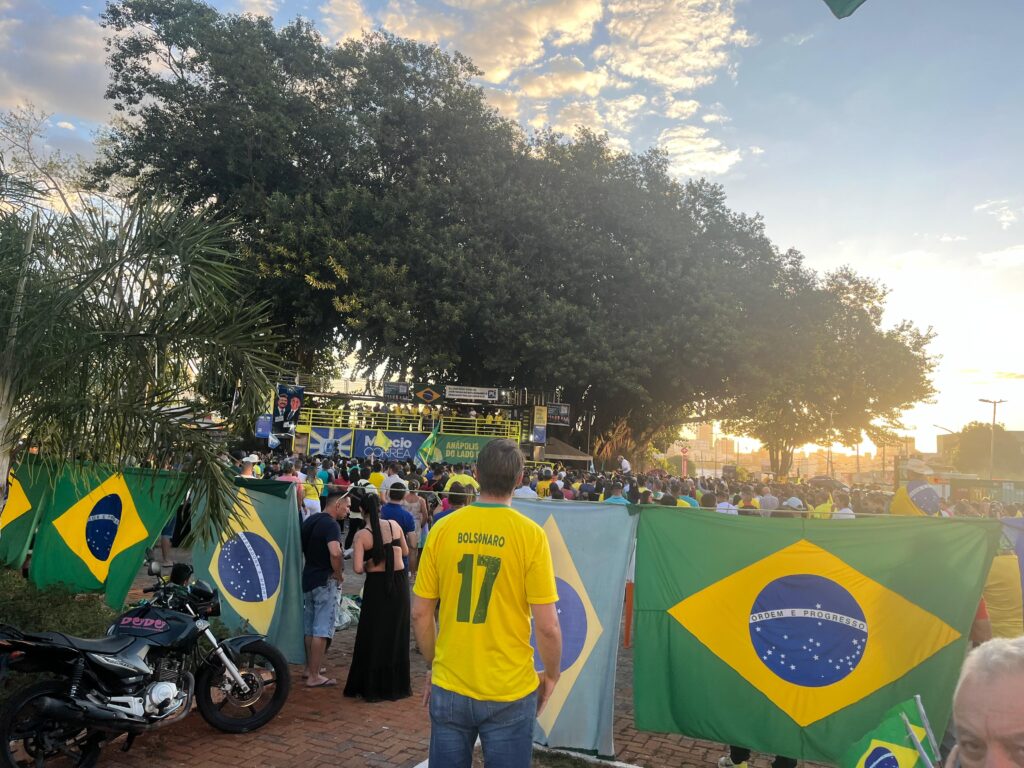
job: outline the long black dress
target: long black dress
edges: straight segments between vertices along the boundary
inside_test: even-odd
[[[394,570],[391,546],[400,546],[389,541],[385,545],[387,569],[383,572],[365,572],[363,597],[351,664],[344,692],[347,697],[361,697],[369,702],[388,700],[394,701],[411,696],[409,647],[410,643],[410,597],[406,569]]]

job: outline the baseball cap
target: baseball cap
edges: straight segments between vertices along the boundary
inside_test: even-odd
[[[254,454],[251,454],[245,457],[241,460],[246,463],[255,464],[260,462],[260,457]]]

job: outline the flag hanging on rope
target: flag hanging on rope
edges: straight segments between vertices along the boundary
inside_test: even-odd
[[[59,583],[73,591],[103,591],[110,607],[120,608],[143,561],[146,548],[156,540],[167,521],[177,511],[184,488],[177,473],[132,469],[118,472],[98,466],[68,465],[58,479],[39,528],[30,568],[30,578],[39,588]]]
[[[0,515],[0,563],[13,568],[21,568],[26,558],[51,489],[53,474],[43,462],[26,458],[8,477],[6,502]]]
[[[615,674],[627,566],[634,539],[637,519],[626,506],[582,502],[567,504],[545,501],[513,499],[512,507],[538,523],[546,533],[551,551],[559,599],[557,605],[562,635],[561,677],[535,727],[535,741],[553,747],[565,747],[610,756],[614,756],[613,733]],[[535,650],[535,667],[543,667]]]
[[[291,663],[305,663],[303,631],[303,597],[301,589],[302,555],[294,485],[273,480],[239,480],[234,512],[230,519],[228,532],[224,540],[197,544],[192,553],[196,578],[207,580],[217,589],[221,599],[222,619],[231,630],[237,632],[255,631],[266,635]]]
[[[792,757],[833,763],[893,705],[919,692],[934,708],[934,725],[941,731],[949,718],[952,694],[983,585],[1000,536],[999,521],[928,518],[879,518],[845,521],[732,517],[709,512],[687,512],[684,524],[676,510],[643,509],[637,545],[635,683],[636,724],[640,730],[675,732]]]

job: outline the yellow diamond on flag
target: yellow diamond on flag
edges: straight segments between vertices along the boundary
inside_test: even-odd
[[[561,676],[543,712],[537,721],[545,733],[549,733],[599,638],[603,629],[554,517],[550,516],[543,527],[549,541],[559,599],[557,605],[563,640],[561,663]]]
[[[240,617],[244,619],[259,633],[266,634],[273,620],[281,589],[283,557],[280,549],[256,511],[247,490],[239,489],[234,512],[229,523],[230,537],[217,545],[211,558],[209,569],[218,591]]]
[[[111,562],[122,552],[147,539],[149,534],[145,525],[139,515],[123,475],[113,474],[70,507],[53,522],[53,526],[71,551],[80,558],[95,578],[102,584],[106,582]]]
[[[384,451],[389,451],[392,447],[392,442],[383,431],[377,429],[376,435],[373,441],[373,445],[380,448]]]
[[[914,768],[919,761],[919,754],[917,749],[878,739],[873,739],[857,763],[856,768],[894,768],[893,764],[895,760],[897,768]],[[915,732],[920,731],[917,735],[922,741],[925,737],[923,729],[914,727]]]
[[[861,573],[825,549],[803,539],[720,580],[671,607],[667,612],[709,649],[803,728],[859,701],[897,679],[960,637],[960,633],[932,614]]]
[[[2,529],[30,511],[32,506],[19,481],[11,474],[8,480],[8,495],[6,503],[0,515],[0,535],[2,535]]]

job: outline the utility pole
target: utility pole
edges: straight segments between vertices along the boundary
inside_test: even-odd
[[[989,480],[994,480],[994,465],[995,433],[997,406],[1008,401],[1005,400],[992,400],[979,398],[979,402],[987,403],[992,405],[992,420],[990,438],[990,455]]]

